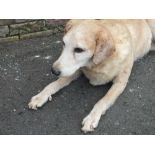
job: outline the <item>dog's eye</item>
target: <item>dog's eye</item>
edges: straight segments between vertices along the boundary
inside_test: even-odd
[[[74,48],[74,52],[79,53],[83,52],[85,50],[81,48]]]

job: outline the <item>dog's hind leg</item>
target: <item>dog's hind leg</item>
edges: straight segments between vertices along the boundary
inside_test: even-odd
[[[64,87],[70,84],[73,80],[77,79],[80,75],[79,71],[78,73],[77,71],[75,74],[69,77],[61,77],[57,80],[51,83],[43,89],[40,93],[35,96],[34,95],[28,105],[30,109],[34,109],[37,110],[37,108],[43,106],[49,99],[51,102],[52,96],[50,96],[54,94]]]

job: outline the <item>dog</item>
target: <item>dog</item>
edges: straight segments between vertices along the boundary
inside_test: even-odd
[[[52,95],[54,94],[64,87],[70,84],[74,80],[78,78],[82,73],[88,78],[90,83],[94,86],[101,85],[105,84],[111,81],[113,83],[107,94],[96,103],[90,113],[83,119],[82,124],[82,132],[89,132],[93,131],[98,125],[100,119],[110,107],[114,104],[116,100],[119,96],[124,90],[127,84],[134,63],[137,59],[141,58],[148,53],[151,48],[151,44],[155,38],[155,20],[144,20],[139,20],[71,20],[66,24],[64,37],[63,38],[63,50],[59,58],[53,65],[51,70],[53,74],[57,75],[59,77],[56,81],[51,83],[47,86],[38,94],[32,98],[28,105],[30,109],[36,109],[44,105],[48,100],[52,101]]]

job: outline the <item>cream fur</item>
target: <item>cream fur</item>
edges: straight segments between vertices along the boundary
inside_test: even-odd
[[[61,77],[56,81],[50,84],[41,92],[37,95],[32,98],[29,104],[29,108],[36,109],[42,106],[49,98],[51,101],[51,96],[65,86],[78,77],[82,71],[90,81],[91,85],[101,85],[113,80],[113,85],[109,90],[106,95],[97,102],[91,112],[83,119],[82,126],[82,131],[87,132],[93,131],[97,126],[101,117],[101,115],[105,114],[106,110],[115,103],[115,101],[124,90],[126,86],[134,63],[137,59],[142,57],[150,51],[151,47],[151,43],[155,36],[155,20],[70,20],[66,25],[64,38],[63,38],[65,45],[62,53],[58,60],[54,63],[53,67],[61,71]],[[74,50],[77,46],[85,50],[80,53],[75,53]]]

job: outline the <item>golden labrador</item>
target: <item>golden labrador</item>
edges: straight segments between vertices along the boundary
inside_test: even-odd
[[[101,115],[104,115],[108,108],[113,105],[115,101],[118,97],[124,90],[127,84],[133,66],[133,62],[147,54],[151,47],[151,43],[155,36],[155,20],[71,20],[66,24],[65,33],[63,40],[63,49],[62,53],[58,59],[53,65],[52,72],[58,76],[59,76],[59,79],[45,87],[41,92],[32,98],[29,104],[29,108],[36,109],[41,106],[48,101],[52,99],[51,95],[55,94],[58,91],[65,86],[66,86],[72,81],[79,77],[81,72],[87,77],[92,85],[102,85],[112,81],[113,83],[112,87],[109,90],[106,95],[97,102],[91,112],[83,119],[82,124],[82,131],[87,132],[93,131],[98,125]]]

